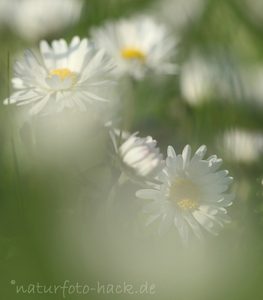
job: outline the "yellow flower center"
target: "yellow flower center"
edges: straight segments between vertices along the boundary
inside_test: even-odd
[[[197,201],[196,201],[192,199],[184,198],[186,199],[183,199],[177,202],[178,206],[184,210],[189,210],[197,208],[198,204]]]
[[[67,68],[63,68],[59,69],[55,69],[49,72],[51,73],[49,73],[50,77],[54,76],[57,76],[61,79],[59,80],[64,80],[68,78],[72,78],[72,79],[76,76],[74,72],[73,72]]]
[[[145,61],[146,56],[145,53],[140,50],[136,48],[131,47],[127,47],[127,48],[122,49],[121,54],[124,59],[130,60],[134,59],[142,61],[142,62]]]
[[[172,201],[176,202],[176,203],[181,209],[186,210],[192,210],[197,208],[199,203],[200,195],[201,194],[199,189],[194,183],[187,179],[176,179],[172,184],[170,188],[169,199]]]

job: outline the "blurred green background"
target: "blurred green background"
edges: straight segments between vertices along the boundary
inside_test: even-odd
[[[263,5],[260,0],[203,0],[197,1],[163,0],[86,0],[84,4],[79,22],[69,28],[46,37],[48,41],[62,37],[69,41],[75,35],[88,36],[90,27],[102,25],[104,21],[131,16],[138,13],[152,15],[161,22],[166,22],[174,38],[179,40],[177,58],[179,71],[177,76],[151,76],[139,82],[133,82],[132,87],[122,85],[121,90],[122,96],[133,98],[133,114],[128,128],[131,132],[139,131],[142,136],[153,135],[164,154],[168,145],[172,144],[179,153],[185,144],[191,144],[195,149],[202,144],[207,144],[209,155],[215,153],[224,159],[224,166],[235,179],[233,189],[236,194],[234,205],[228,210],[233,222],[216,238],[208,238],[206,245],[185,249],[172,242],[170,236],[157,239],[135,233],[123,225],[122,206],[131,211],[126,221],[131,223],[138,210],[129,203],[139,201],[134,198],[135,186],[123,186],[120,192],[118,205],[122,207],[114,213],[114,224],[109,228],[103,207],[117,171],[112,168],[109,156],[109,140],[101,125],[96,133],[89,129],[79,136],[70,150],[65,138],[59,131],[54,133],[57,139],[65,139],[65,153],[62,157],[57,153],[48,137],[36,142],[32,140],[32,129],[27,120],[19,115],[17,108],[1,105],[0,118],[0,298],[5,300],[22,299],[62,299],[61,295],[15,294],[15,287],[10,283],[13,279],[19,284],[42,282],[48,285],[60,284],[67,280],[95,285],[97,281],[113,283],[127,281],[136,284],[147,281],[156,284],[156,294],[150,295],[67,295],[67,299],[203,299],[225,299],[234,300],[263,299],[262,281],[263,277],[263,143],[249,142],[252,148],[257,148],[258,155],[252,159],[236,159],[237,153],[228,154],[228,149],[220,138],[227,130],[240,129],[263,136],[263,78],[258,75],[263,68]],[[13,63],[17,55],[27,47],[38,47],[38,41],[32,42],[24,40],[7,26],[2,26],[0,30],[0,98],[5,99],[9,94]],[[204,88],[191,81],[192,69],[183,69],[196,58],[205,70],[209,69],[209,77],[203,77],[202,70],[195,70],[198,81],[204,81]],[[191,88],[202,89],[191,97]],[[45,157],[44,152],[52,155],[52,163]],[[242,145],[237,147],[237,152],[246,151]],[[75,136],[77,128],[67,133]],[[47,130],[52,130],[52,120]]]

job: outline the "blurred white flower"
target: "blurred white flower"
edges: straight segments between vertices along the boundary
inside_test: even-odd
[[[166,166],[157,178],[162,182],[158,189],[144,189],[137,192],[139,198],[154,200],[145,205],[145,212],[151,215],[150,216],[147,223],[149,224],[159,219],[160,223],[159,229],[160,233],[167,231],[174,224],[184,242],[188,242],[190,230],[199,238],[202,238],[203,234],[201,229],[203,228],[212,234],[217,235],[226,222],[230,221],[225,207],[231,206],[233,196],[225,193],[227,190],[233,178],[228,176],[228,171],[224,170],[218,171],[223,161],[214,155],[205,160],[203,158],[206,152],[206,147],[202,146],[197,150],[191,159],[191,149],[188,144],[184,149],[181,155],[176,155],[173,148],[169,146],[167,152]]]
[[[205,5],[205,1],[203,0],[160,0],[155,2],[152,8],[152,13],[166,22],[167,22],[173,26],[175,30],[179,31],[181,29],[194,21],[199,19],[204,9]]]
[[[80,16],[83,3],[81,0],[0,0],[7,3],[3,7],[2,14],[5,15],[5,23],[12,29],[26,39],[31,40],[35,40],[49,36],[77,22]]]
[[[211,95],[213,88],[213,81],[214,73],[207,63],[200,59],[193,59],[184,64],[182,70],[180,79],[181,91],[183,96],[186,101],[193,105],[209,100],[209,96]]]
[[[115,72],[117,76],[128,74],[137,79],[143,78],[146,75],[147,71],[153,71],[157,73],[163,73],[174,74],[176,71],[176,66],[171,62],[176,50],[176,42],[174,38],[168,34],[168,32],[165,26],[157,23],[152,19],[148,17],[134,17],[136,18],[125,20],[121,20],[117,22],[110,22],[101,28],[93,29],[92,34],[94,40],[98,47],[103,48],[113,59],[116,63],[118,67]]]
[[[114,147],[119,159],[122,171],[132,179],[139,182],[144,183],[154,181],[154,178],[159,171],[163,168],[163,157],[159,150],[156,146],[157,142],[150,136],[143,138],[137,136],[138,132],[131,135],[126,132],[115,131],[110,133],[114,144]],[[118,147],[118,139],[119,139],[123,142]]]
[[[226,157],[234,161],[252,162],[258,159],[263,153],[263,134],[261,133],[251,132],[247,130],[235,129],[233,130],[229,130],[224,133],[218,140],[218,147],[224,151]]]
[[[69,45],[62,39],[53,41],[51,46],[45,41],[41,41],[40,46],[40,55],[27,50],[24,55],[24,59],[17,62],[14,67],[15,77],[11,80],[15,91],[9,98],[4,101],[5,104],[11,104],[24,105],[28,104],[31,106],[30,113],[37,114],[42,111],[46,114],[52,112],[59,112],[67,108],[83,111],[87,110],[87,105],[96,102],[106,102],[110,100],[109,92],[113,82],[108,78],[113,67],[111,62],[105,56],[103,50],[98,51],[92,47],[87,39],[80,40],[80,37],[74,37]],[[103,97],[106,92],[108,97]]]
[[[182,67],[180,77],[180,82],[181,92],[185,100],[192,105],[198,105],[204,102],[209,101],[212,99],[241,99],[242,97],[241,80],[236,69],[235,70],[234,64],[230,59],[231,65],[225,54],[217,54],[212,57],[194,53],[190,57]]]

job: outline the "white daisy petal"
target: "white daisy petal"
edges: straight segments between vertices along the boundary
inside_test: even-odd
[[[192,229],[194,233],[199,239],[203,239],[203,235],[199,224],[196,220],[191,213],[186,213],[185,212],[184,217]]]
[[[205,156],[207,149],[208,148],[204,145],[203,145],[199,147],[195,153],[194,158],[193,156],[193,160],[196,159],[198,160],[203,159],[204,155]]]
[[[188,165],[190,160],[191,152],[191,148],[188,144],[183,150],[182,154],[183,160],[183,166],[185,169]]]
[[[168,146],[167,151],[167,155],[168,157],[175,158],[176,156],[176,154],[174,148],[172,146]]]
[[[200,211],[195,211],[193,214],[198,223],[199,223],[209,232],[214,235],[218,235],[218,233],[221,229],[221,227],[218,222],[214,222],[215,220],[215,219],[208,215]]]
[[[37,101],[39,102],[33,106],[34,107],[30,109],[29,113],[33,115],[36,114],[38,114],[47,104],[50,98],[50,95],[45,96],[41,101]]]

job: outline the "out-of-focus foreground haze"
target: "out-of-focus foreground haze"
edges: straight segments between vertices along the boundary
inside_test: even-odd
[[[238,300],[263,299],[263,259],[263,2],[259,0],[48,0],[0,0],[0,253],[0,298],[5,300],[26,299],[63,299],[62,288],[56,293],[37,293],[36,283],[53,287],[69,280],[69,285],[89,285],[89,293],[66,290],[66,299],[111,299]],[[13,66],[27,48],[38,51],[40,41],[44,39],[50,43],[54,40],[64,39],[69,43],[74,36],[90,39],[92,30],[110,22],[137,17],[151,17],[161,26],[166,26],[170,39],[174,39],[176,47],[170,58],[176,66],[176,72],[157,73],[164,66],[152,65],[156,72],[147,72],[140,78],[131,78],[130,73],[114,80],[113,89],[105,92],[106,96],[116,99],[105,106],[102,101],[97,105],[90,105],[85,112],[71,111],[69,106],[61,112],[29,116],[27,105],[4,105],[3,101],[12,94]],[[200,145],[207,145],[207,157],[214,154],[223,159],[223,166],[234,179],[229,191],[235,195],[233,203],[226,211],[232,221],[224,225],[218,236],[205,232],[202,240],[192,237],[186,242],[182,240],[175,225],[163,234],[159,234],[158,221],[146,226],[147,218],[143,209],[148,200],[138,198],[135,193],[146,186],[137,177],[120,159],[113,140],[118,143],[129,133],[138,132],[141,137],[152,136],[166,159],[167,145],[172,145],[179,155],[186,144],[191,144],[194,153]],[[135,49],[131,48],[127,55],[145,64],[147,59]],[[118,292],[117,285],[131,284],[136,292],[130,294],[124,291]],[[164,46],[170,47],[169,40],[164,38],[160,54],[166,54]],[[140,285],[147,285],[148,291],[139,291]],[[17,292],[17,288],[22,285],[29,290]],[[105,290],[96,290],[99,284],[105,285]],[[127,167],[128,171],[124,177],[121,173]],[[109,135],[110,127],[117,129]],[[69,69],[55,69],[64,72]]]

